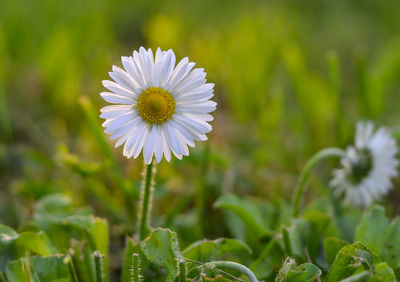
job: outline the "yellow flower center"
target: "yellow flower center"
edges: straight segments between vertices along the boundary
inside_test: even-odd
[[[149,87],[141,93],[138,99],[137,104],[137,109],[139,113],[145,121],[151,124],[161,124],[165,122],[171,118],[175,111],[175,102],[172,94],[165,90],[159,87]]]

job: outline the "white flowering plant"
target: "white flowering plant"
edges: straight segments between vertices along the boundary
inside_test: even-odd
[[[216,185],[208,171],[210,163],[224,169],[225,157],[207,145],[198,150],[188,151],[210,136],[217,103],[213,101],[215,84],[207,82],[204,68],[198,68],[186,57],[178,62],[173,51],[141,49],[121,59],[123,68],[114,66],[109,74],[112,80],[103,80],[103,86],[108,90],[99,95],[109,104],[100,109],[104,129],[116,147],[123,146],[122,153],[131,163],[143,163],[143,182],[132,181],[121,171],[107,140],[101,131],[95,110],[88,99],[81,99],[80,105],[91,132],[96,138],[107,161],[100,163],[83,162],[80,157],[69,152],[67,146],[60,146],[54,160],[70,170],[73,175],[84,179],[89,187],[95,184],[88,196],[94,195],[110,216],[108,220],[94,215],[90,208],[78,206],[70,195],[50,193],[36,202],[26,223],[16,230],[0,223],[0,282],[51,281],[96,282],[117,281],[284,281],[396,281],[400,278],[400,218],[389,219],[385,207],[375,204],[383,201],[393,187],[398,174],[397,141],[387,127],[377,126],[371,121],[357,123],[355,133],[355,142],[344,150],[340,148],[326,148],[313,155],[305,165],[292,191],[292,203],[285,197],[258,198],[238,195],[229,191],[229,174],[224,180],[225,191],[206,205],[208,198],[203,192],[209,186]],[[184,215],[184,208],[190,207],[190,197],[184,197],[167,203],[169,214],[155,218],[154,211],[160,208],[163,187],[156,183],[157,175],[174,162],[195,166],[200,185],[196,192],[195,210]],[[341,167],[332,171],[330,181],[323,181],[325,194],[313,202],[305,201],[305,188],[316,165],[329,158],[339,158]],[[97,179],[108,170],[120,190],[109,191]],[[211,227],[213,232],[207,232],[206,226]],[[214,210],[208,215],[207,207]]]

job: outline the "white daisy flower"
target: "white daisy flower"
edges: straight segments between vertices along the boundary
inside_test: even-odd
[[[121,58],[124,69],[114,66],[109,74],[114,81],[104,80],[103,85],[111,92],[101,92],[101,97],[108,102],[114,104],[101,109],[101,118],[105,119],[104,125],[106,133],[112,134],[110,139],[117,139],[116,148],[124,143],[123,156],[137,158],[143,149],[143,156],[146,164],[150,163],[154,155],[157,162],[161,162],[163,155],[168,162],[171,158],[171,152],[179,159],[189,154],[188,146],[195,147],[194,141],[202,141],[207,140],[206,133],[210,132],[212,128],[208,122],[214,120],[211,114],[216,108],[216,103],[210,100],[213,96],[214,83],[206,83],[206,74],[202,68],[194,68],[195,63],[190,62],[186,56],[175,66],[176,59],[173,50],[163,51],[158,48],[154,57],[151,49],[146,50],[140,46],[139,52],[134,51],[133,56]]]
[[[334,177],[331,181],[331,185],[335,190],[336,195],[344,194],[346,203],[351,203],[360,207],[365,207],[370,205],[374,199],[379,200],[382,196],[387,194],[392,187],[391,179],[398,175],[397,167],[398,163],[396,156],[398,150],[397,145],[395,140],[387,129],[382,127],[374,132],[374,126],[372,122],[359,122],[357,125],[355,139],[355,146],[348,147],[346,151],[346,157],[343,157],[341,161],[343,168],[335,170],[333,173]]]

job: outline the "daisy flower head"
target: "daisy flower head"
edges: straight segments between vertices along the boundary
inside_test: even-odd
[[[333,178],[330,184],[335,190],[336,195],[344,194],[344,198],[346,203],[355,205],[359,207],[367,207],[375,200],[379,200],[382,196],[387,194],[392,187],[391,179],[398,175],[397,167],[399,162],[396,158],[398,150],[396,142],[390,133],[385,127],[381,127],[375,130],[373,122],[359,122],[356,127],[355,145],[347,148],[345,155],[341,160],[342,168],[333,171]]]
[[[158,164],[164,158],[169,162],[171,158],[171,152],[179,159],[189,154],[188,147],[195,147],[195,141],[207,140],[206,133],[210,132],[212,128],[208,122],[214,120],[211,114],[216,108],[216,103],[210,100],[214,95],[213,91],[214,83],[206,83],[206,74],[202,68],[194,68],[195,63],[190,62],[186,56],[176,65],[176,58],[173,50],[163,51],[158,47],[154,57],[152,50],[140,47],[139,51],[134,51],[132,56],[121,58],[124,69],[114,66],[109,74],[113,80],[104,80],[103,85],[110,92],[101,92],[101,97],[106,101],[113,104],[102,108],[100,117],[104,119],[105,132],[111,134],[111,139],[118,139],[115,146],[120,146],[124,143],[123,156],[137,158],[143,150],[144,163],[149,164],[154,156]]]

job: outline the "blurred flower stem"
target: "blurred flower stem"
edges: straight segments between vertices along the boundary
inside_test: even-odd
[[[117,185],[121,188],[124,194],[126,200],[126,204],[129,208],[134,198],[138,197],[138,192],[134,187],[123,175],[113,155],[109,145],[106,139],[102,130],[99,126],[97,114],[94,109],[90,100],[85,97],[82,97],[79,102],[79,104],[88,123],[89,129],[94,138],[101,149],[111,168],[111,172]],[[129,214],[133,217],[135,215]]]
[[[141,241],[144,240],[148,233],[150,222],[149,217],[150,219],[152,200],[153,179],[154,169],[153,160],[146,166],[146,171],[144,175],[144,182],[142,186],[141,191],[138,214],[139,224],[139,237]]]
[[[202,164],[200,170],[199,176],[199,180],[196,186],[196,197],[195,201],[197,222],[196,226],[199,237],[204,237],[204,220],[206,216],[205,214],[206,204],[206,198],[208,191],[207,176],[209,165],[210,146],[207,144],[204,149],[202,156]]]
[[[10,118],[8,108],[7,100],[3,85],[1,81],[0,82],[0,133],[4,139],[4,141],[11,142],[12,142],[13,138],[11,121]]]
[[[297,217],[299,210],[300,201],[301,201],[304,190],[305,185],[314,167],[321,161],[328,158],[333,157],[345,157],[345,152],[338,148],[327,148],[318,152],[311,157],[306,164],[301,173],[295,188],[295,195],[293,201],[293,211],[292,216]]]

